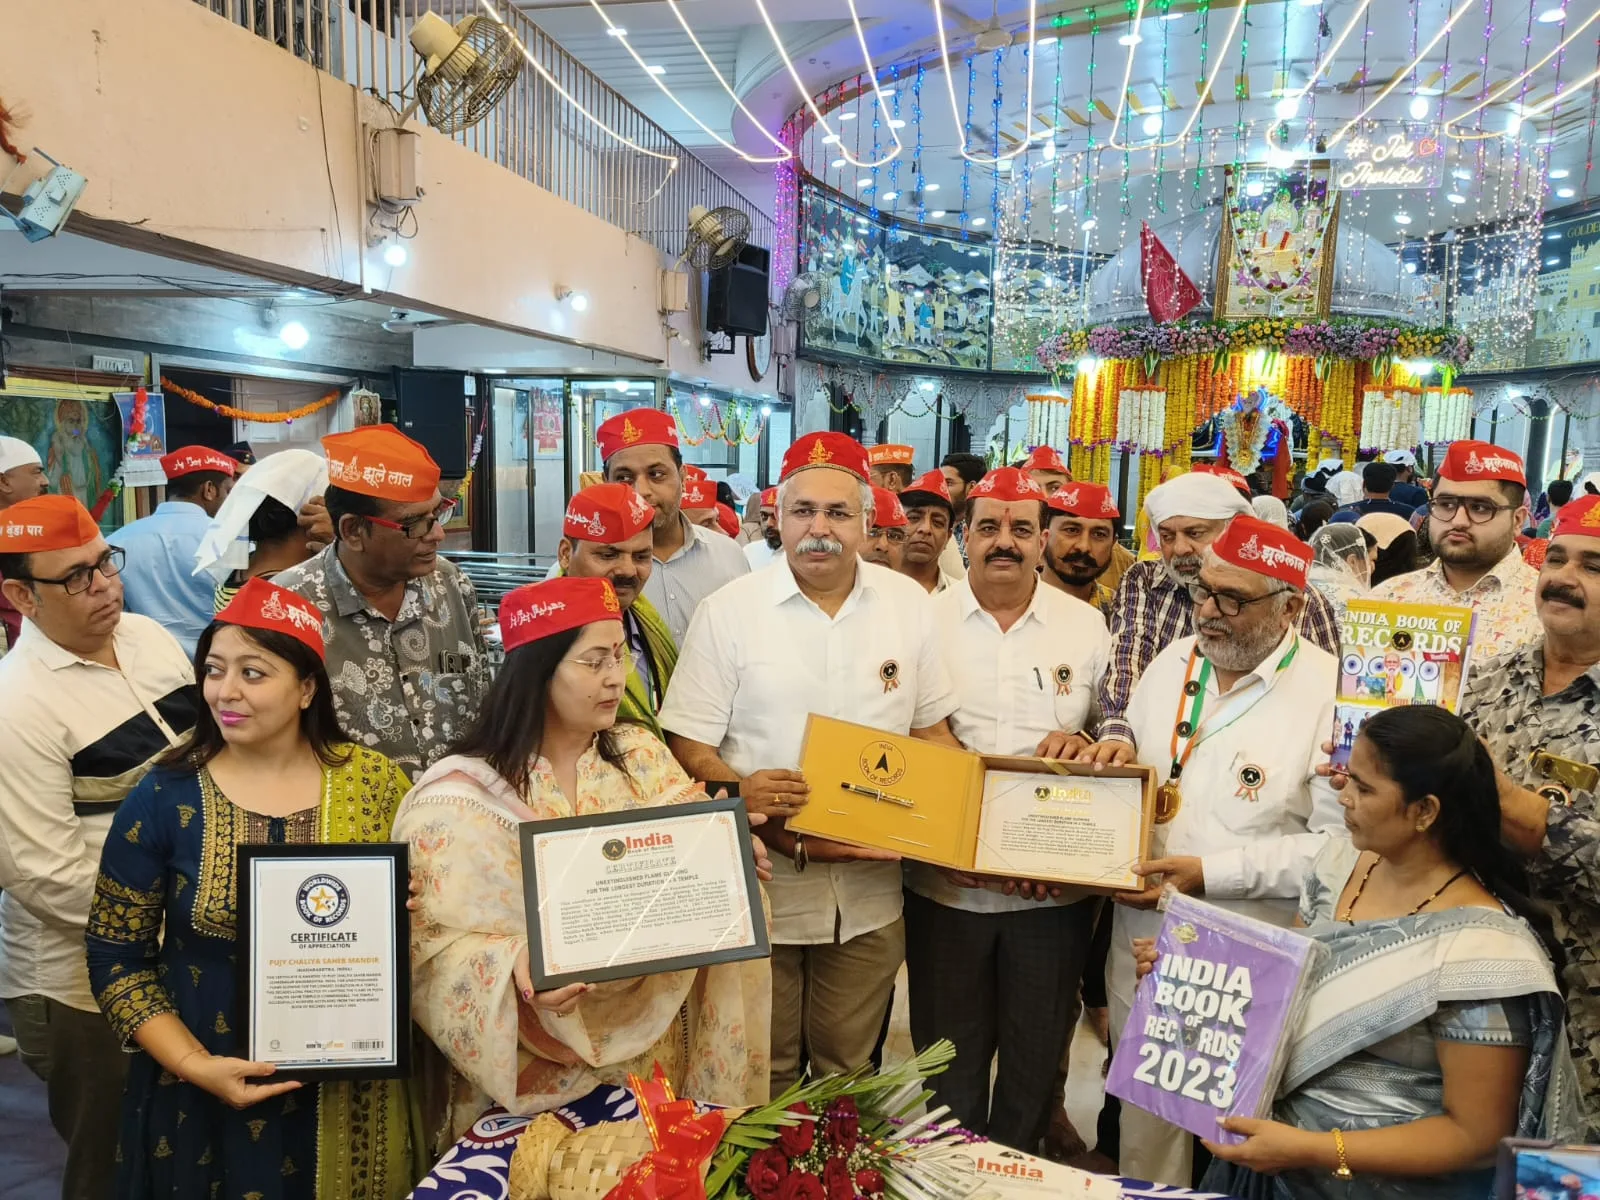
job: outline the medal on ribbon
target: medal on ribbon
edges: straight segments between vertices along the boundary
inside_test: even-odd
[[[879,670],[879,676],[884,684],[884,693],[886,694],[898,688],[899,684],[899,665],[894,659],[884,661]]]
[[[1065,663],[1054,668],[1053,675],[1056,687],[1056,696],[1066,696],[1070,691],[1073,675],[1071,667]]]
[[[1265,773],[1258,765],[1246,764],[1238,771],[1237,778],[1240,786],[1235,795],[1252,803],[1259,802],[1261,789],[1265,780]]]

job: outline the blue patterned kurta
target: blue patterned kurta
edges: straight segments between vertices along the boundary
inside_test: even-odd
[[[325,803],[285,818],[267,818],[238,809],[214,786],[207,771],[155,769],[121,804],[105,846],[87,933],[90,985],[111,1025],[133,1054],[118,1133],[117,1200],[163,1197],[220,1200],[380,1200],[405,1195],[412,1179],[404,1107],[387,1094],[400,1085],[377,1082],[311,1084],[237,1111],[200,1088],[177,1079],[137,1046],[133,1032],[153,1016],[174,1012],[207,1050],[217,1056],[243,1057],[236,1003],[236,846],[248,842],[387,841],[395,810],[407,787],[402,773],[381,755],[358,748],[347,766],[325,769]],[[326,1147],[328,1118],[336,1110],[347,1129],[337,1163],[319,1161],[319,1127]],[[334,1192],[318,1183],[332,1171],[353,1184]],[[335,837],[326,836],[327,812],[333,813]]]

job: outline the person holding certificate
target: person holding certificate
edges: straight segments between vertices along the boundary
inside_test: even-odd
[[[771,978],[765,958],[535,992],[531,979],[519,823],[691,802],[706,798],[658,739],[641,726],[616,720],[631,662],[618,596],[607,578],[560,578],[516,588],[503,599],[498,619],[507,656],[471,732],[420,778],[396,816],[395,837],[409,841],[416,895],[412,946],[413,1017],[453,1067],[442,1114],[429,1105],[428,1128],[453,1140],[493,1101],[518,1114],[541,1113],[660,1063],[679,1094],[710,1103],[745,1105],[767,1100]]]
[[[89,977],[96,999],[123,1045],[135,1048],[123,1101],[115,1194],[122,1200],[159,1196],[208,1200],[213,1195],[396,1199],[407,1194],[423,1165],[412,1156],[407,1088],[402,1081],[336,1082],[313,1085],[273,1080],[274,1066],[242,1058],[238,973],[236,854],[241,843],[383,843],[408,782],[396,766],[375,751],[349,745],[339,726],[324,663],[320,613],[310,602],[266,580],[250,579],[198,639],[195,664],[204,697],[192,735],[167,754],[120,806],[105,844],[87,930]]]

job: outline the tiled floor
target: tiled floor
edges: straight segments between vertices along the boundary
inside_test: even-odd
[[[7,1200],[57,1200],[60,1194],[64,1146],[48,1122],[44,1086],[13,1054],[0,1057],[0,1182],[0,1194]],[[0,1002],[0,1033],[10,1034],[10,1023]],[[114,1136],[114,1118],[108,1125],[108,1136]]]
[[[0,1182],[0,1195],[6,1200],[57,1200],[65,1148],[47,1120],[44,1086],[12,1055],[0,1057]],[[1106,1052],[1086,1026],[1080,1024],[1073,1045],[1073,1064],[1067,1094],[1067,1111],[1078,1131],[1093,1145],[1095,1124],[1103,1096],[1100,1071]],[[904,972],[897,989],[886,1056],[892,1060],[909,1057],[911,1048]],[[0,1003],[0,1032],[10,1033],[10,1027]],[[115,1136],[115,1114],[108,1118],[107,1137]]]

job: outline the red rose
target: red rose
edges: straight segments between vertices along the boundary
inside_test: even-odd
[[[787,1157],[792,1158],[798,1157],[810,1151],[813,1147],[816,1134],[816,1123],[813,1119],[809,1107],[802,1102],[790,1106],[788,1111],[799,1115],[801,1119],[794,1125],[780,1127],[778,1134],[778,1145]]]
[[[826,1144],[838,1150],[847,1157],[855,1148],[859,1139],[859,1113],[853,1098],[846,1096],[833,1101],[823,1117],[823,1136]]]
[[[881,1172],[875,1169],[868,1168],[858,1172],[855,1177],[855,1184],[861,1193],[869,1197],[874,1197],[882,1195],[886,1189],[886,1182]]]
[[[776,1200],[828,1200],[821,1180],[813,1174],[797,1170],[790,1173],[778,1189]]]
[[[848,1166],[843,1158],[831,1158],[825,1163],[822,1178],[827,1200],[855,1200],[856,1193],[853,1178]]]
[[[758,1200],[778,1200],[783,1185],[789,1175],[789,1163],[783,1152],[775,1147],[769,1147],[753,1154],[748,1162],[746,1174],[746,1184],[751,1194]]]

